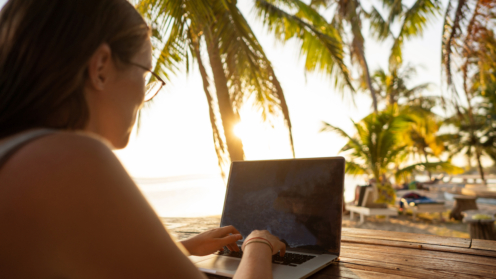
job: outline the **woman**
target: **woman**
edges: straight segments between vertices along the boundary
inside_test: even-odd
[[[233,226],[210,231],[177,244],[171,238],[156,215],[111,150],[126,147],[137,113],[147,97],[145,83],[152,68],[150,30],[135,9],[126,0],[9,0],[0,13],[0,225],[0,278],[205,278],[183,254],[202,255],[213,253],[226,245],[237,251],[236,241],[242,238]],[[244,242],[244,255],[235,278],[271,278],[271,256],[279,251],[284,254],[285,245],[266,231],[254,231],[249,238],[257,237],[257,241]]]

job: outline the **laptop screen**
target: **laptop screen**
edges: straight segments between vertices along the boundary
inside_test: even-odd
[[[232,162],[221,225],[222,226],[232,225],[239,230],[245,239],[254,230],[267,230],[287,244],[288,247],[298,250],[310,250],[330,253],[339,255],[341,234],[344,176],[344,167],[345,163],[342,157],[332,158],[299,159],[267,161],[252,161]]]

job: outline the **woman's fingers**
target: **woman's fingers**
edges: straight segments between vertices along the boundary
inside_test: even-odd
[[[239,248],[237,244],[235,242],[234,244],[230,244],[227,246],[231,252],[232,251],[239,252],[240,249]]]
[[[223,237],[227,235],[232,234],[236,235],[236,234],[240,235],[240,233],[237,229],[232,226],[225,226],[227,227],[222,227],[217,229],[213,231],[215,237]]]
[[[228,235],[222,238],[219,238],[218,241],[221,246],[228,246],[230,245],[235,246],[237,247],[236,243],[237,241],[242,239],[242,238],[241,234],[231,234],[233,235]],[[232,248],[234,248],[233,246]]]
[[[237,241],[242,239],[242,237],[239,231],[232,226],[227,226],[215,230],[213,236],[219,238],[219,244],[223,246],[227,246],[230,251],[234,251],[238,252],[240,250],[236,243]]]
[[[286,250],[286,245],[282,242],[281,241],[282,245],[282,246],[279,253],[280,253],[280,255],[282,258],[285,254]]]

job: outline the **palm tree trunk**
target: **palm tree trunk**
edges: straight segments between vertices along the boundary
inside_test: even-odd
[[[378,103],[376,93],[374,88],[373,88],[370,74],[367,62],[364,55],[363,51],[362,49],[361,58],[361,62],[362,68],[364,72],[367,84],[368,87],[372,97],[373,103],[374,112],[377,113],[378,111]]]
[[[470,122],[471,120],[470,134],[471,132],[472,141],[474,141],[476,145],[474,147],[476,155],[476,158],[478,166],[478,170],[483,184],[487,184],[485,182],[485,175],[481,162],[481,151],[478,142],[479,139],[477,139],[475,134],[474,127],[474,121],[473,116],[471,112],[471,108],[469,108],[469,117],[471,118]]]
[[[486,185],[485,176],[483,168],[481,162],[481,153],[479,148],[477,146],[476,149],[476,157],[478,165],[479,172],[482,180],[482,182],[485,186]]]
[[[277,96],[280,101],[281,110],[282,110],[286,124],[288,128],[289,133],[289,137],[292,151],[293,158],[295,158],[295,151],[292,132],[292,125],[289,114],[289,110],[286,101],[283,91],[283,90],[272,68],[273,67],[270,68],[273,81],[274,86],[275,84]]]
[[[373,103],[374,112],[377,113],[378,111],[378,103],[376,93],[374,87],[373,89],[372,81],[370,73],[366,59],[364,51],[364,40],[359,27],[353,24],[352,29],[354,34],[353,45],[356,50],[360,65],[362,69],[364,77],[370,92]]]
[[[218,160],[218,162],[221,172],[222,177],[225,178],[226,174],[223,164],[224,160],[223,154],[225,151],[225,145],[218,128],[214,108],[216,105],[216,103],[213,99],[211,94],[208,89],[209,85],[208,75],[204,66],[201,56],[200,50],[200,46],[198,41],[198,37],[194,37],[192,41],[193,41],[194,50],[197,60],[203,84],[203,88],[206,96],[209,109],[209,116],[212,129],[213,136],[214,146]]]
[[[482,182],[484,185],[486,184],[484,171],[481,162],[481,151],[479,145],[479,139],[476,137],[475,132],[476,128],[475,121],[473,113],[473,109],[471,103],[472,97],[468,90],[466,79],[466,76],[464,76],[464,89],[467,100],[468,106],[468,110],[470,125],[470,135],[472,139],[472,140],[475,144],[474,149],[475,147],[476,159],[478,164],[478,168],[479,172]]]
[[[213,74],[218,104],[225,136],[227,148],[231,161],[237,161],[244,160],[244,156],[243,145],[240,138],[237,137],[234,133],[234,126],[240,122],[240,116],[234,111],[227,84],[227,79],[225,75],[223,64],[220,56],[220,52],[218,44],[218,39],[212,33],[208,26],[205,31],[209,59]]]
[[[396,104],[396,102],[395,97],[393,92],[390,92],[389,97],[389,104],[392,105]]]
[[[423,148],[422,146],[423,155],[424,153],[425,160],[427,164],[429,163],[427,153],[424,146]],[[430,181],[432,179],[432,175],[430,171],[428,170],[427,169],[428,176]]]

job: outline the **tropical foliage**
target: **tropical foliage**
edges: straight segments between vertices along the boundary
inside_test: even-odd
[[[408,85],[412,78],[416,75],[417,71],[415,67],[408,65],[400,67],[397,65],[389,68],[389,73],[381,69],[375,71],[373,77],[373,86],[377,94],[379,101],[387,105],[392,105],[400,103],[413,105],[419,102],[425,103],[427,102],[426,98],[422,93],[428,90],[432,85],[429,83],[420,84],[410,88]]]
[[[401,46],[406,38],[416,35],[422,34],[423,24],[440,11],[440,3],[436,1],[416,1],[407,13],[401,1],[384,1],[389,10],[388,20],[384,21],[377,10],[373,9],[369,14],[377,39],[384,39],[390,36],[395,37],[389,63],[389,71],[379,70],[374,73],[372,82],[379,100],[389,107],[375,116],[371,114],[355,125],[357,135],[351,137],[338,128],[328,124],[325,130],[331,130],[349,139],[342,152],[348,152],[349,164],[346,171],[350,174],[368,174],[383,184],[393,174],[398,181],[407,179],[414,170],[429,173],[440,170],[450,173],[460,173],[461,169],[452,165],[450,161],[455,155],[462,154],[468,158],[468,167],[474,159],[482,179],[484,182],[484,170],[481,157],[496,158],[495,92],[496,88],[496,38],[494,33],[496,25],[496,2],[489,0],[470,1],[466,0],[450,0],[445,15],[443,42],[443,64],[446,83],[451,96],[443,99],[426,96],[422,93],[429,88],[429,84],[423,84],[410,88],[408,81],[415,72],[414,67],[402,65]],[[403,15],[403,24],[398,35],[394,36],[391,31],[391,24],[397,15]],[[432,110],[440,103],[448,111],[454,111],[451,116],[444,119],[435,114]],[[391,123],[379,119],[388,115]],[[396,114],[391,112],[393,107],[399,108]],[[388,146],[387,152],[381,151],[382,146]],[[378,132],[371,128],[383,126]],[[393,143],[383,139],[386,135]],[[406,167],[407,162],[413,164]]]
[[[230,161],[243,160],[245,156],[241,139],[234,134],[234,127],[240,122],[239,109],[247,102],[254,104],[263,119],[283,115],[288,129],[291,145],[294,154],[291,119],[282,88],[267,57],[246,20],[236,6],[236,1],[222,0],[190,0],[186,1],[170,0],[140,0],[136,2],[137,8],[151,24],[153,28],[153,43],[156,48],[156,62],[155,71],[168,78],[184,67],[187,71],[196,63],[202,76],[204,90],[209,106],[209,112],[214,142],[220,165],[226,167]],[[209,81],[213,77],[215,93],[210,92]],[[209,64],[213,76],[208,75],[207,69]],[[208,63],[203,62],[204,57],[208,57]],[[220,121],[216,118],[220,114]]]
[[[436,140],[432,140],[437,130],[426,128],[425,121],[420,119],[416,115],[400,109],[396,104],[378,113],[372,113],[357,123],[353,123],[357,134],[352,136],[341,129],[328,123],[324,123],[323,131],[332,131],[347,139],[347,143],[341,150],[347,158],[346,173],[353,175],[361,175],[366,174],[372,177],[381,184],[389,183],[392,178],[397,182],[405,181],[416,171],[445,171],[451,173],[461,172],[460,169],[445,161],[429,162],[426,156],[436,154],[441,148]],[[411,153],[422,153],[425,160],[418,158],[408,158]],[[426,154],[429,147],[431,154]],[[411,148],[418,149],[412,152]]]
[[[423,30],[428,22],[439,13],[441,3],[437,0],[417,0],[411,6],[407,6],[401,1],[393,1],[385,0],[381,1],[388,14],[388,18],[384,19],[376,7],[372,6],[371,11],[367,11],[360,0],[312,0],[308,6],[303,1],[295,0],[256,0],[257,8],[265,23],[276,36],[284,40],[295,37],[301,38],[302,44],[301,51],[306,57],[306,69],[332,74],[335,65],[339,65],[340,73],[344,74],[343,82],[336,81],[336,84],[346,84],[354,93],[354,89],[351,85],[348,71],[344,63],[345,59],[342,45],[346,45],[349,51],[346,60],[357,66],[359,88],[366,89],[370,92],[374,111],[378,111],[378,97],[372,81],[372,77],[365,54],[365,38],[362,31],[365,21],[369,22],[375,37],[380,40],[392,38],[394,42],[390,60],[392,67],[398,67],[402,62],[402,50],[404,40],[416,36],[422,35]],[[329,21],[319,14],[320,10],[334,10],[333,17]],[[333,47],[329,47],[321,38],[334,39]],[[394,25],[400,25],[398,34],[394,34],[393,29]],[[306,28],[313,32],[305,32]]]
[[[445,18],[442,49],[443,53],[443,66],[447,86],[452,95],[451,99],[456,111],[455,115],[449,119],[449,123],[455,126],[455,138],[446,135],[446,139],[450,139],[449,144],[453,146],[452,153],[458,153],[463,152],[467,157],[470,166],[473,159],[477,162],[478,169],[482,179],[484,180],[484,171],[481,157],[486,154],[494,158],[496,143],[494,139],[495,127],[490,114],[491,109],[483,102],[477,102],[479,97],[491,100],[491,91],[495,80],[496,62],[496,38],[494,32],[496,25],[496,2],[492,0],[480,0],[476,1],[462,0],[451,0],[448,4]],[[464,104],[461,99],[462,94],[465,98]]]
[[[274,34],[275,38],[284,43],[292,39],[296,39],[300,41],[301,45],[301,55],[305,57],[305,70],[309,72],[317,71],[328,75],[334,77],[335,85],[344,92],[346,87],[350,92],[354,92],[350,72],[345,63],[345,50],[341,35],[338,30],[311,6],[300,0],[255,0],[255,8],[259,17],[270,32]]]
[[[452,157],[462,154],[466,156],[470,165],[475,161],[480,174],[484,179],[483,156],[496,162],[496,2],[492,0],[449,0],[445,11],[442,41],[442,62],[445,86],[449,95],[441,97],[425,94],[435,87],[427,83],[411,86],[417,69],[403,62],[403,48],[409,39],[422,36],[427,25],[443,12],[442,2],[438,0],[422,0],[404,1],[382,0],[365,4],[359,0],[252,0],[256,16],[276,39],[283,44],[292,41],[299,42],[300,54],[305,60],[305,72],[319,72],[330,78],[341,94],[353,96],[359,91],[369,92],[372,100],[373,113],[353,124],[355,132],[350,135],[336,125],[325,123],[323,131],[332,131],[347,139],[347,143],[341,150],[348,159],[345,172],[352,175],[367,175],[374,178],[380,187],[385,187],[394,179],[397,183],[410,180],[415,173],[426,173],[430,176],[435,172],[459,173],[463,170],[451,164]],[[275,117],[284,116],[294,156],[291,119],[283,91],[270,62],[247,21],[238,9],[236,0],[134,0],[137,7],[153,27],[153,41],[156,57],[156,72],[169,79],[177,72],[197,66],[202,77],[219,164],[225,167],[230,160],[244,160],[243,143],[234,134],[233,128],[240,120],[239,109],[246,104],[254,105],[262,119],[269,121]],[[392,42],[387,69],[370,70],[366,56],[364,26],[369,26],[372,40]]]

